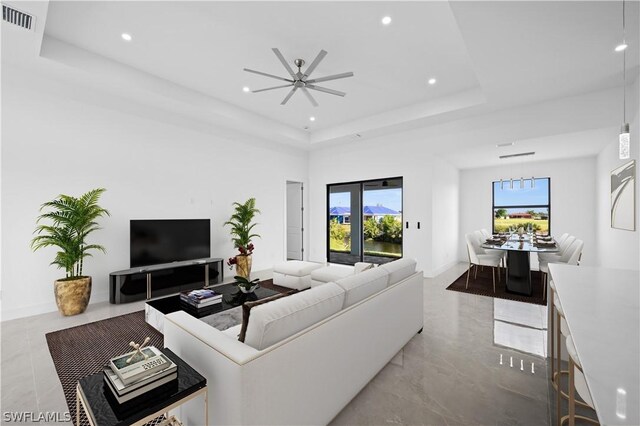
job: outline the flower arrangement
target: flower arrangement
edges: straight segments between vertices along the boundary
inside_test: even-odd
[[[239,255],[234,256],[229,258],[227,262],[227,266],[228,264],[230,271],[234,266],[238,264],[238,256],[247,256],[252,255],[254,248],[254,247],[253,243],[249,243],[246,248],[242,246],[238,247]]]

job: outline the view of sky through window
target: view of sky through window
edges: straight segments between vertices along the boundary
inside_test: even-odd
[[[363,206],[375,206],[380,205],[396,211],[401,212],[402,208],[402,188],[389,188],[391,189],[371,190],[365,190],[363,194]],[[350,207],[350,193],[346,192],[342,192],[338,193],[330,193],[329,198],[329,208],[336,207]]]
[[[501,189],[499,181],[493,183],[494,189],[494,206],[518,206],[549,205],[549,178],[539,178],[535,180],[535,187],[531,189],[531,183],[530,179],[525,179],[525,185],[523,190],[520,186],[520,180],[514,180],[514,189],[510,189],[510,183],[506,180],[504,184],[504,189]]]

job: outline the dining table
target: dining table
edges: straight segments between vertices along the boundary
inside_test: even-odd
[[[572,338],[600,425],[640,425],[640,272],[636,270],[625,270],[586,266],[578,266],[549,263],[549,269],[569,332]]]
[[[484,249],[502,250],[506,252],[507,263],[506,278],[506,291],[510,293],[531,296],[533,292],[533,288],[531,278],[531,261],[530,257],[531,253],[554,253],[559,251],[559,247],[555,240],[550,236],[540,236],[533,234],[525,234],[512,233],[510,234],[496,234],[486,240],[481,246]]]

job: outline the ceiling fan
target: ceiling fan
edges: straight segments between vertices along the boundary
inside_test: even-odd
[[[308,90],[309,89],[344,97],[347,93],[318,86],[317,87],[316,83],[350,77],[354,76],[353,72],[349,72],[323,77],[313,79],[309,79],[311,74],[328,53],[322,49],[314,60],[303,73],[300,68],[306,63],[301,59],[297,59],[293,62],[299,71],[294,72],[281,53],[278,48],[271,48],[292,78],[285,78],[270,74],[245,68],[244,71],[288,82],[288,84],[251,91],[255,93],[287,87],[293,87],[281,103],[281,105],[285,105],[297,90],[299,89],[303,92],[314,107],[319,105]]]

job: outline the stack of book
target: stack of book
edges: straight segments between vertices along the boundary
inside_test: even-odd
[[[133,352],[112,358],[104,369],[104,378],[105,386],[110,391],[105,393],[112,395],[118,404],[138,403],[155,397],[159,393],[163,393],[177,383],[177,365],[156,348],[152,346],[142,349],[143,354],[149,355],[147,359],[139,355],[128,363],[126,361],[132,356]]]
[[[222,295],[210,289],[199,289],[180,293],[180,299],[182,304],[195,309],[198,310],[216,305],[222,303]]]

